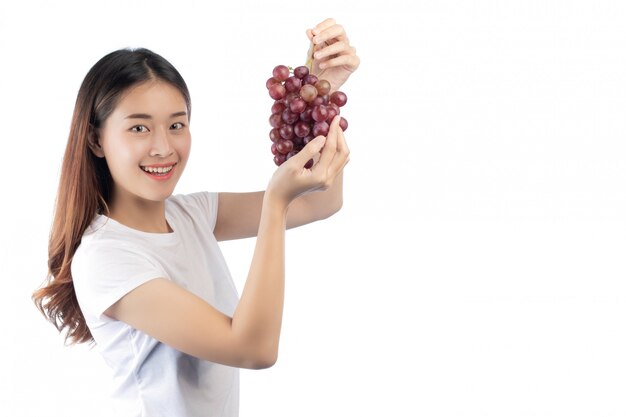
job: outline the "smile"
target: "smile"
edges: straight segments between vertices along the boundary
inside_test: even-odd
[[[139,166],[143,171],[151,177],[161,179],[166,179],[170,177],[172,173],[174,168],[178,163],[173,163],[175,164],[167,165]]]

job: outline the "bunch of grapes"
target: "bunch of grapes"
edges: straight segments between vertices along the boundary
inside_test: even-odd
[[[276,165],[280,165],[300,151],[309,141],[320,135],[326,136],[329,130],[329,126],[334,117],[340,114],[340,109],[347,103],[347,95],[339,90],[330,94],[331,84],[326,80],[321,79],[310,73],[307,66],[296,67],[291,75],[290,68],[284,65],[278,65],[273,70],[273,76],[267,80],[266,84],[271,98],[275,100],[271,108],[271,114],[269,121],[272,128],[269,135],[272,142],[271,149]],[[348,128],[348,123],[346,119],[341,117],[339,125],[344,132]],[[310,168],[314,161],[310,160],[305,167]]]

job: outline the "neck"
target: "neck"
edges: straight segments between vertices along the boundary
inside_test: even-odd
[[[145,232],[154,233],[168,233],[172,232],[165,218],[165,201],[153,201],[142,199],[137,196],[121,198],[120,194],[114,192],[112,198],[111,204],[109,206],[110,211],[108,216],[120,223],[131,228]]]

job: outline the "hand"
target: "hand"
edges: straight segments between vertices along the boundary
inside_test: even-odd
[[[277,199],[282,205],[287,206],[296,198],[303,194],[319,190],[325,190],[332,186],[334,180],[342,171],[349,160],[349,151],[342,130],[339,126],[340,117],[336,116],[330,124],[328,136],[319,136],[312,140],[298,153],[286,161],[277,169],[269,183],[266,194],[267,197]],[[304,167],[310,159],[317,161],[310,169]]]
[[[312,47],[313,51],[309,50],[309,57],[313,52],[313,61],[311,72],[319,78],[329,81],[331,85],[331,91],[337,91],[358,67],[360,63],[360,59],[356,54],[356,49],[350,45],[349,41],[344,28],[332,19],[327,19],[312,28],[306,31],[308,37],[313,43]]]

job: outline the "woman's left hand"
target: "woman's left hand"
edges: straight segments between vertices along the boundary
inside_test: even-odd
[[[306,33],[309,38],[313,43],[313,51],[309,50],[309,55],[313,52],[312,73],[320,79],[324,79],[330,82],[332,91],[338,90],[358,67],[360,63],[360,59],[356,54],[356,49],[350,45],[349,40],[343,27],[335,22],[335,20],[329,18],[318,24],[312,29],[308,29]]]

